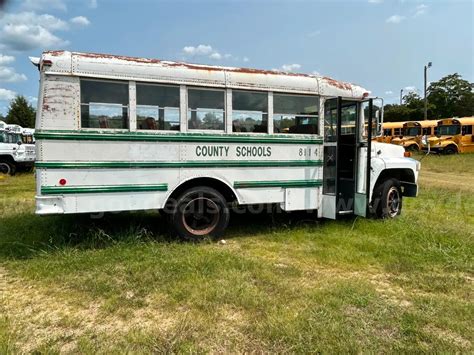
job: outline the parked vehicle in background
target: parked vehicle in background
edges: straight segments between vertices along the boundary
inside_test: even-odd
[[[400,145],[404,147],[406,151],[420,151],[422,146],[422,136],[430,137],[435,136],[438,120],[424,120],[422,121],[411,121],[403,123],[402,131],[402,135],[397,137],[393,138],[391,142],[393,144]]]
[[[430,152],[449,154],[474,152],[474,138],[473,133],[474,121],[474,117],[466,117],[462,118],[455,118],[445,119],[438,121],[436,136],[427,139],[427,144],[423,144],[423,151],[428,151],[428,143]]]
[[[377,141],[381,142],[386,143],[391,143],[393,138],[401,136],[404,122],[383,122],[382,127],[382,134]]]
[[[379,127],[370,93],[362,87],[320,76],[253,69],[210,66],[132,57],[62,51],[50,51],[31,61],[40,69],[40,84],[35,135],[38,147],[38,159],[36,163],[36,213],[40,215],[159,209],[166,214],[180,236],[190,238],[220,235],[228,225],[231,206],[255,204],[277,204],[285,211],[316,210],[319,217],[335,219],[350,214],[365,216],[373,214],[381,218],[394,218],[402,211],[402,196],[416,196],[420,163],[404,156],[404,148],[372,141],[372,127]]]
[[[34,131],[33,129],[23,128],[18,125],[10,125],[0,120],[0,174],[6,174],[13,175],[18,171],[28,171],[33,168],[35,159]]]

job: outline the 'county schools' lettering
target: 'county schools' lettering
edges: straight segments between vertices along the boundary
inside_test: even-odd
[[[204,145],[200,145],[196,147],[195,153],[197,157],[229,157],[230,146],[220,146],[212,145],[208,146]],[[271,147],[267,147],[245,146],[236,146],[235,149],[235,157],[270,157],[272,153]]]

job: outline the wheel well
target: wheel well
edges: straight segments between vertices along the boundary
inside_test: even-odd
[[[4,161],[8,162],[12,164],[15,164],[15,161],[11,155],[0,155],[0,161]]]
[[[168,198],[167,204],[170,201],[176,200],[180,194],[189,189],[198,186],[205,186],[213,188],[223,195],[227,202],[233,202],[237,200],[237,198],[233,190],[226,184],[218,179],[206,177],[199,177],[186,181],[177,187],[171,194]]]
[[[446,149],[451,147],[452,148],[457,152],[458,152],[458,146],[456,144],[452,143],[448,144],[444,149],[446,150]]]
[[[377,179],[375,186],[390,178],[394,178],[400,181],[415,183],[415,177],[413,171],[410,169],[386,169],[382,171]]]

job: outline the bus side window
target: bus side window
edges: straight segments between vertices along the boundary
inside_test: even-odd
[[[225,112],[224,107],[225,103],[224,90],[198,89],[188,88],[188,129],[209,130],[224,130],[224,124]]]
[[[179,86],[172,86],[145,84],[137,83],[136,87],[137,93],[137,129],[152,130],[175,130],[179,131],[180,127],[180,99]]]
[[[463,126],[462,129],[462,135],[471,134],[472,134],[472,125],[466,125],[468,126]]]
[[[391,136],[392,134],[391,129],[384,129],[384,131],[383,135],[386,136]]]
[[[244,132],[253,133],[257,132],[266,134],[268,125],[268,96],[267,92],[251,92],[232,90],[232,108],[233,132]]]
[[[395,127],[394,132],[395,137],[397,135],[401,135],[401,128],[396,128]]]
[[[274,133],[299,134],[318,134],[319,104],[319,97],[306,95],[296,95],[278,94],[274,93],[273,98],[273,117]]]
[[[128,83],[116,81],[95,81],[82,79],[80,84],[81,86],[81,128],[127,129],[129,125],[128,113],[129,95]]]

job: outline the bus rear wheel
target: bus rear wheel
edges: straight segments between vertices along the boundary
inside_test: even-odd
[[[230,215],[226,200],[218,191],[212,188],[204,186],[199,186],[187,190],[179,196],[176,202],[175,209],[171,216],[171,222],[177,233],[181,237],[185,239],[198,241],[208,237],[215,238],[221,235],[229,223]]]
[[[402,193],[399,180],[394,179],[388,179],[382,183],[377,186],[374,190],[373,206],[375,211],[376,218],[389,219],[394,218],[401,213],[402,207]]]

